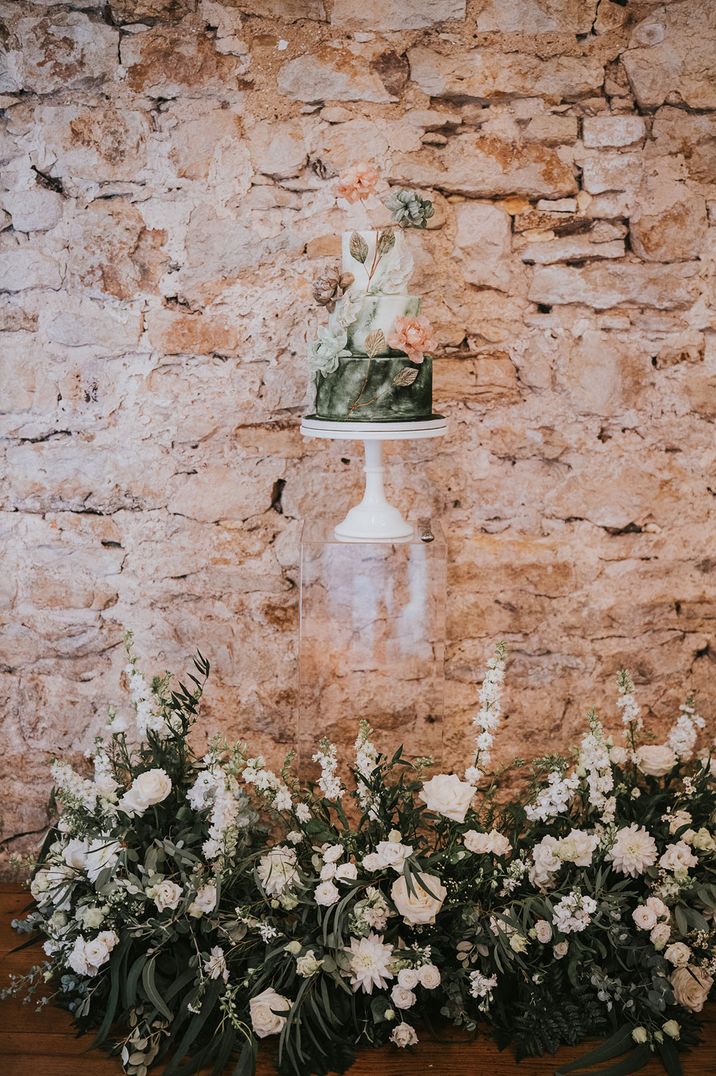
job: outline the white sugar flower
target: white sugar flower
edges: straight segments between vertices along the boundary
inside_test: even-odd
[[[620,873],[636,877],[649,867],[653,866],[657,859],[657,851],[656,842],[646,829],[633,822],[629,827],[624,827],[618,831],[613,845],[607,854],[607,859],[612,861],[614,869]]]
[[[351,938],[350,946],[344,949],[350,960],[349,977],[353,992],[361,990],[371,995],[374,987],[385,990],[389,980],[394,977],[390,967],[393,955],[393,946],[385,943],[382,936],[371,933],[361,939]]]

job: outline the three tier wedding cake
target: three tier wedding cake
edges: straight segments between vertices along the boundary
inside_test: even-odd
[[[420,316],[420,298],[408,292],[408,284],[413,268],[413,260],[403,233],[407,227],[424,228],[433,213],[432,203],[411,190],[399,189],[385,203],[392,215],[392,222],[384,228],[348,231],[342,234],[341,263],[314,282],[314,299],[329,310],[328,324],[309,347],[309,359],[315,387],[315,413],[311,418],[343,422],[407,422],[434,418],[432,407],[432,360],[428,352],[436,346],[428,319]],[[362,201],[373,193],[379,175],[367,165],[360,165],[338,184],[338,194],[350,202]]]

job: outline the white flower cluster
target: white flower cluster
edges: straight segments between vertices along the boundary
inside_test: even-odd
[[[388,869],[392,869],[399,874],[403,872],[405,860],[413,854],[413,846],[402,843],[402,837],[399,830],[391,830],[386,841],[377,842],[375,851],[365,856],[362,862],[364,868],[369,871],[374,872]]]
[[[355,744],[355,767],[356,773],[369,782],[378,763],[378,752],[371,740],[372,730],[370,726],[366,721],[362,720],[359,726],[359,731]],[[356,790],[359,802],[364,811],[368,812],[370,817],[376,818],[376,809],[373,800],[373,795],[365,782],[358,779]]]
[[[585,773],[587,782],[589,803],[599,815],[602,823],[609,824],[614,821],[616,809],[616,799],[613,794],[614,782],[609,749],[601,724],[593,712],[589,714],[590,730],[581,741],[578,769]]]
[[[97,975],[101,966],[109,960],[112,951],[119,942],[119,936],[113,931],[102,931],[95,938],[88,940],[81,935],[76,938],[67,958],[67,963],[77,974],[92,977]]]
[[[534,846],[532,853],[533,864],[529,873],[531,883],[541,889],[549,888],[553,881],[553,876],[559,871],[563,864],[568,862],[578,866],[586,867],[591,865],[594,853],[600,841],[596,834],[573,828],[564,838],[558,839],[551,835],[547,835]]]
[[[64,793],[81,804],[88,811],[94,811],[98,795],[98,789],[94,782],[79,775],[69,764],[56,760],[51,764],[51,774],[55,788],[60,794]]]
[[[547,784],[538,794],[534,802],[525,806],[525,812],[528,818],[533,821],[546,821],[565,813],[569,808],[576,790],[579,784],[579,778],[576,773],[566,777],[562,771],[555,769],[548,775]]]
[[[470,985],[469,990],[472,997],[476,999],[481,999],[481,1004],[477,1007],[482,1011],[486,1011],[490,1004],[492,999],[492,993],[498,984],[497,976],[485,976],[480,971],[475,971],[470,974]]]
[[[704,728],[705,724],[704,718],[696,712],[691,698],[680,706],[680,713],[667,738],[668,743],[677,758],[686,761],[692,759],[698,736],[698,730]]]
[[[128,680],[130,696],[135,709],[136,719],[136,726],[140,739],[144,739],[149,730],[159,735],[169,732],[161,714],[155,712],[152,703],[151,692],[143,676],[137,667],[135,659],[131,658],[124,670]]]
[[[591,897],[574,891],[564,896],[553,908],[553,924],[562,934],[577,933],[582,931],[590,924],[592,915],[597,909],[597,902]]]
[[[108,805],[116,802],[119,785],[113,775],[111,761],[106,752],[99,745],[93,757],[94,783],[98,798],[105,801]]]
[[[236,779],[219,765],[215,763],[199,773],[194,783],[187,793],[187,799],[194,810],[200,811],[210,807],[209,820],[209,835],[202,847],[203,854],[211,863],[223,855],[230,855],[236,846],[239,830],[249,824],[249,815],[247,809],[247,799],[238,786]],[[207,755],[204,761],[209,761],[212,757]]]
[[[477,731],[475,745],[475,763],[465,771],[465,780],[476,785],[489,762],[495,731],[499,725],[501,714],[501,690],[504,680],[506,647],[501,641],[497,646],[495,657],[489,661],[479,695],[480,708],[472,723]]]
[[[318,781],[318,785],[325,798],[334,801],[338,801],[342,798],[344,791],[343,787],[337,775],[338,762],[337,757],[337,750],[335,745],[324,739],[320,745],[320,750],[313,755],[313,761],[319,763],[321,772]]]
[[[350,929],[352,934],[363,937],[373,931],[381,932],[386,929],[391,910],[387,901],[377,887],[369,886],[365,891],[364,898],[356,902],[350,916]]]
[[[357,879],[357,867],[353,862],[339,863],[344,853],[342,844],[324,845],[320,852],[320,860],[317,856],[317,865],[320,864],[320,882],[314,893],[314,899],[318,905],[329,907],[336,903],[340,898],[340,893],[335,882],[349,883]]]
[[[261,755],[254,758],[249,758],[241,775],[246,784],[253,785],[263,794],[273,808],[278,811],[286,811],[291,809],[293,803],[290,790],[283,780],[265,766],[265,761]]]
[[[626,729],[632,734],[640,731],[643,726],[643,722],[640,715],[640,708],[634,693],[634,684],[630,673],[625,669],[620,669],[618,676],[619,697],[617,699],[617,705],[622,712],[622,722]]]

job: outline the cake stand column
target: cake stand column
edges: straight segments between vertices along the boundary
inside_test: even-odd
[[[335,527],[335,534],[338,539],[351,541],[394,541],[407,540],[413,536],[413,527],[405,521],[399,509],[389,503],[385,495],[383,457],[383,440],[363,440],[365,456],[364,468],[365,474],[365,488],[362,500],[350,510],[343,521]]]

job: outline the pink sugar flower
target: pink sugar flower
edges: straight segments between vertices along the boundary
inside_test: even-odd
[[[337,187],[338,196],[343,198],[352,203],[364,200],[374,193],[379,177],[379,171],[366,162],[361,162],[341,175],[338,180]]]
[[[395,320],[393,330],[387,341],[390,348],[394,350],[403,351],[411,361],[418,364],[422,363],[425,353],[433,349],[437,346],[431,323],[423,315],[415,318],[398,316]]]

